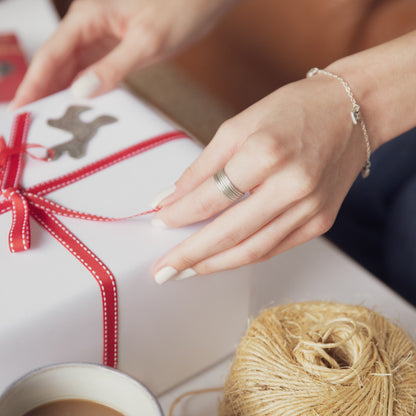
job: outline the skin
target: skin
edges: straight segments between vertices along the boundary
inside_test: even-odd
[[[364,139],[360,127],[352,124],[350,115],[351,104],[345,90],[338,81],[323,75],[297,81],[280,88],[223,124],[207,147],[176,183],[176,191],[158,204],[162,209],[154,216],[170,227],[180,227],[215,216],[214,220],[170,251],[153,266],[154,275],[167,265],[179,272],[191,268],[198,274],[207,274],[265,260],[324,233],[331,227],[343,200],[365,162],[366,156]],[[234,1],[214,0],[147,1],[143,0],[77,0],[56,33],[38,52],[14,100],[14,108],[68,86],[79,75],[91,70],[101,79],[101,87],[93,95],[98,95],[113,88],[128,72],[149,64],[187,46],[193,40],[203,35]],[[372,151],[416,124],[413,93],[416,89],[415,71],[416,65],[416,31],[397,39],[338,60],[326,68],[347,80],[362,110],[369,134]],[[249,193],[247,198],[234,205],[216,188],[212,175],[223,167],[238,190]],[[369,17],[369,32],[389,14],[376,7],[375,14]],[[414,11],[413,3],[403,2]],[[364,44],[369,35],[365,33],[363,39]]]
[[[70,9],[54,34],[36,53],[11,105],[11,109],[15,109],[35,100],[58,91],[69,86],[77,78],[89,71],[94,71],[101,81],[101,87],[93,93],[99,95],[112,89],[130,72],[147,66],[184,48],[204,35],[236,0],[195,0],[191,2],[184,0],[167,1],[163,0],[77,0],[72,3]]]

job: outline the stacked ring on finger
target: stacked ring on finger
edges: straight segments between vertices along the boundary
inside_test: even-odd
[[[232,201],[235,201],[241,198],[245,194],[236,188],[227,175],[224,170],[224,167],[217,172],[213,176],[216,184],[218,188],[226,197]]]

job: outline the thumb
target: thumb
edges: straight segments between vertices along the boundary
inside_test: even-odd
[[[86,98],[100,95],[113,89],[122,81],[124,77],[132,71],[148,64],[157,58],[161,46],[160,36],[151,33],[147,33],[139,28],[135,28],[128,31],[118,45],[102,58],[81,72],[71,87],[72,94],[77,98]]]

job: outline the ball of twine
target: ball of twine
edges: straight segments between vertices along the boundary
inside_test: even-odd
[[[263,312],[251,325],[239,346],[227,381],[224,388],[224,398],[219,407],[219,416],[342,416],[416,416],[416,347],[413,340],[401,329],[375,312],[364,307],[325,302],[306,302],[275,307]]]

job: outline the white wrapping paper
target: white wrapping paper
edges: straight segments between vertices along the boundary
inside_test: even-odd
[[[159,394],[213,364],[233,351],[245,329],[248,318],[251,268],[157,286],[151,275],[151,265],[170,248],[198,229],[202,225],[164,230],[150,226],[150,217],[114,223],[99,223],[59,217],[61,221],[83,242],[103,260],[116,277],[119,295],[119,368],[145,383],[155,394]],[[101,298],[97,283],[81,264],[37,223],[32,221],[32,248],[26,252],[14,254],[9,253],[8,240],[11,212],[0,216],[0,392],[12,381],[29,370],[47,364],[70,361],[102,362],[102,319]],[[61,117],[69,105],[78,104],[92,106],[92,110],[84,113],[81,118],[89,121],[105,113],[116,117],[118,122],[102,127],[88,145],[87,155],[81,159],[73,159],[66,155],[49,164],[27,158],[22,184],[25,188],[69,172],[138,142],[178,128],[123,89],[92,100],[74,102],[67,91],[49,97],[27,107],[34,115],[28,138],[29,143],[39,143],[50,147],[69,139],[69,134],[46,124],[47,119]],[[188,139],[180,139],[166,144],[125,161],[51,194],[46,197],[69,208],[105,216],[124,216],[148,209],[148,204],[158,192],[170,186],[202,150],[198,144]],[[0,133],[8,138],[13,116],[0,119]]]

